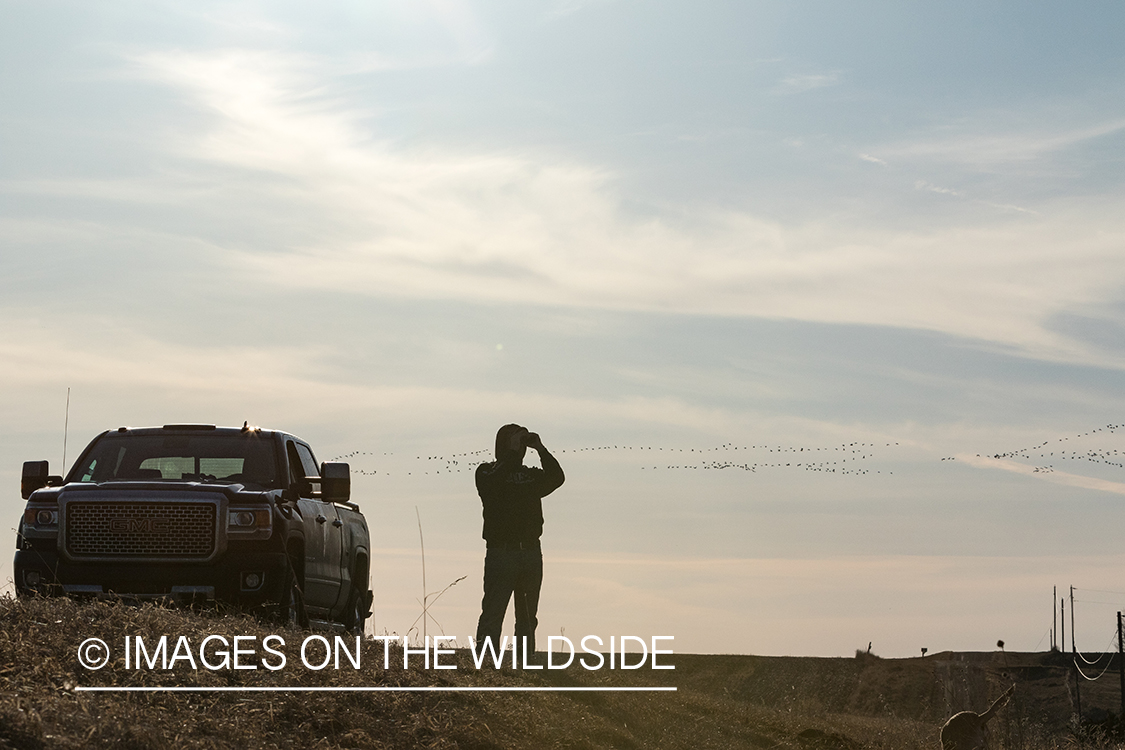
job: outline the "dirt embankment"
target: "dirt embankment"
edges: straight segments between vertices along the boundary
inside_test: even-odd
[[[1011,704],[1039,724],[1064,728],[1076,712],[1080,697],[1084,714],[1102,717],[1108,711],[1118,711],[1120,693],[1114,670],[1096,683],[1081,682],[1081,696],[1075,696],[1075,674],[1069,653],[960,653],[942,652],[921,658],[883,659],[871,655],[843,658],[678,655],[680,685],[706,690],[722,685],[724,694],[764,706],[807,713],[824,712],[868,716],[884,716],[939,723],[952,714],[964,710],[984,711],[992,700],[1014,683],[1018,688]]]
[[[1028,737],[1065,737],[1072,730],[1080,701],[1084,717],[1098,721],[1120,711],[1120,692],[1116,661],[1103,660],[1093,673],[1109,668],[1100,680],[1091,683],[1075,674],[1072,655],[1057,653],[939,653],[920,658],[886,659],[865,655],[850,659],[838,658],[733,656],[725,657],[678,655],[680,686],[707,692],[722,684],[724,695],[758,705],[807,716],[832,715],[897,719],[938,727],[951,715],[962,710],[984,711],[1008,686],[1017,685],[1013,699],[997,717],[992,726],[993,743],[1002,743],[1001,736],[1012,737],[1004,747],[1030,746]]]
[[[670,658],[676,670],[549,670],[475,669],[465,651],[447,657],[457,670],[401,669],[401,651],[393,650],[390,668],[384,668],[382,644],[363,643],[363,668],[266,668],[260,654],[248,660],[259,669],[193,669],[183,659],[171,669],[126,667],[120,653],[102,670],[83,669],[77,659],[78,644],[91,636],[119,645],[126,636],[169,637],[169,654],[181,634],[197,645],[210,634],[250,637],[255,644],[274,633],[284,636],[292,647],[309,634],[285,630],[238,615],[97,602],[0,599],[0,750],[99,747],[139,750],[170,748],[410,748],[786,748],[832,750],[936,748],[938,727],[949,714],[966,709],[981,710],[1009,684],[1017,684],[1016,697],[994,723],[994,745],[1007,748],[1075,747],[1066,725],[1073,712],[1073,685],[1061,654],[937,654],[920,659],[762,657],[678,654]],[[675,692],[302,692],[93,693],[76,691],[76,686],[256,687],[677,687]],[[1084,711],[1117,707],[1116,680],[1104,679],[1082,695]]]

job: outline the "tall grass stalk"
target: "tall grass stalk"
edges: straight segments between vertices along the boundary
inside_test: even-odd
[[[416,515],[418,523],[420,541],[422,574],[423,592],[422,606],[423,644],[426,643],[427,631],[428,596],[427,592],[424,545],[423,531],[418,508],[416,505]]]

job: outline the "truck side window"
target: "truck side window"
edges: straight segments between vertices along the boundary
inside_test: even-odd
[[[300,443],[294,443],[298,455],[306,477],[319,477],[319,469],[309,447]]]
[[[302,483],[306,478],[319,479],[319,471],[308,447],[289,440],[286,445],[290,472],[290,484]],[[312,496],[312,492],[319,489],[319,482],[312,481],[306,484],[301,496],[308,497]]]
[[[319,469],[309,447],[301,443],[294,443],[300,462],[306,477],[319,479]],[[321,490],[319,481],[312,481],[311,483],[313,492]]]
[[[286,450],[289,468],[289,479],[290,485],[298,481],[303,478],[303,469],[299,457],[296,452],[295,444],[291,441],[286,441]]]

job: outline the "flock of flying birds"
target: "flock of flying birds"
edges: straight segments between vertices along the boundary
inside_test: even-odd
[[[1125,468],[1125,454],[1115,449],[1062,450],[1054,447],[1070,441],[1072,436],[1065,436],[1052,440],[1048,440],[1036,445],[984,456],[998,460],[1009,459],[1036,462],[1040,460],[1053,461],[1079,461],[1100,464],[1116,468]],[[1116,424],[1109,424],[1105,426],[1074,435],[1072,439],[1076,440],[1105,432],[1111,434],[1125,426]],[[1053,463],[1037,463],[1032,470],[1037,473],[1049,473],[1055,470]],[[953,461],[956,457],[951,456],[940,459],[944,461]]]
[[[604,451],[632,452],[665,459],[665,463],[643,464],[640,470],[719,470],[732,469],[753,472],[763,469],[793,468],[808,471],[841,474],[877,474],[882,472],[859,465],[873,457],[876,444],[865,442],[852,442],[830,447],[791,447],[776,445],[737,446],[731,443],[709,448],[671,448],[648,446],[611,445],[554,450],[557,455]],[[473,472],[479,463],[492,459],[492,450],[483,449],[446,456],[414,456],[414,469],[405,471],[406,475]],[[331,459],[338,462],[368,456],[385,456],[388,461],[399,461],[392,452],[354,451]],[[352,468],[356,474],[391,476],[387,470]],[[761,461],[738,460],[738,451],[757,451]],[[888,448],[899,443],[885,443]],[[714,454],[730,454],[720,458]]]
[[[876,455],[876,450],[897,447],[898,442],[881,444],[855,441],[827,447],[798,447],[766,444],[743,446],[728,443],[715,447],[702,448],[614,445],[559,449],[552,452],[559,455],[598,452],[629,454],[642,458],[639,470],[703,471],[738,470],[755,473],[761,470],[798,470],[840,475],[893,474],[872,468],[870,462]],[[378,468],[353,467],[353,473],[366,476],[431,475],[473,472],[479,464],[492,458],[491,448],[446,455],[409,456],[392,452],[354,451],[335,457],[332,461],[350,461],[358,459],[361,464],[382,466]],[[1054,472],[1054,461],[1081,461],[1098,463],[1115,468],[1125,468],[1125,453],[1109,448],[1068,450],[1062,444],[1103,433],[1114,433],[1125,425],[1110,424],[1086,432],[1045,441],[1033,446],[985,455],[992,458],[1026,461],[1047,461],[1034,466],[1034,472]],[[946,456],[940,461],[955,461],[955,456]]]

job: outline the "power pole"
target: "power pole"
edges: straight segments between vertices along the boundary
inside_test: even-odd
[[[1121,712],[1120,716],[1125,716],[1125,647],[1122,640],[1122,614],[1119,610],[1117,613],[1117,620],[1119,660],[1119,670],[1121,690]]]
[[[1071,615],[1072,653],[1076,653],[1075,640],[1075,634],[1074,619],[1075,615],[1074,610],[1074,587],[1070,585],[1070,595]]]
[[[1052,606],[1053,616],[1051,632],[1050,646],[1052,651],[1056,650],[1057,646],[1056,642],[1057,622],[1057,614],[1058,610],[1057,605],[1057,586],[1053,586],[1053,593]]]
[[[1073,593],[1074,587],[1070,586],[1071,615],[1072,653],[1073,663],[1074,667],[1076,706],[1079,722],[1081,722],[1082,717],[1080,691],[1081,676],[1077,662],[1078,657],[1076,652],[1075,629],[1075,624],[1074,620],[1075,616],[1074,601]]]
[[[1061,624],[1061,652],[1065,654],[1065,610],[1066,604],[1065,599],[1060,600]]]

